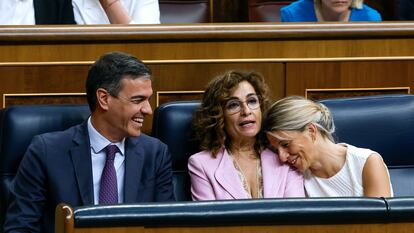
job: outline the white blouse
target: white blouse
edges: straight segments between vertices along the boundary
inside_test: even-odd
[[[33,0],[0,0],[0,25],[35,25],[35,20]]]
[[[158,0],[120,0],[123,5],[132,18],[131,24],[160,24],[160,14]],[[75,21],[79,24],[111,24],[104,10],[98,0],[72,0]]]

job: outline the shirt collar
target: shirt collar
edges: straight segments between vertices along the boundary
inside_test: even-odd
[[[110,144],[116,145],[119,149],[122,156],[124,156],[125,146],[125,138],[118,142],[114,143],[111,142],[98,132],[93,126],[91,122],[91,117],[89,117],[87,123],[89,137],[91,148],[95,154],[97,154],[101,152],[104,148]]]

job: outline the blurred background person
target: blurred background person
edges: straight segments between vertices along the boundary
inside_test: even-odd
[[[281,22],[313,22],[336,21],[342,22],[363,21],[382,21],[381,16],[379,12],[363,3],[363,0],[298,0],[280,9]]]
[[[0,0],[0,25],[23,25],[46,24],[75,24],[72,5],[71,0],[4,0]]]
[[[268,88],[260,74],[253,72],[230,71],[212,80],[208,85],[204,94],[200,108],[196,110],[194,121],[195,131],[200,142],[200,146],[203,151],[195,154],[190,157],[188,165],[191,181],[192,200],[246,199],[251,198],[294,197],[304,197],[303,177],[296,171],[286,164],[280,163],[273,152],[263,146],[258,139],[258,134],[260,130],[262,121],[262,112],[268,104]]]
[[[75,20],[77,24],[153,24],[160,24],[160,13],[158,0],[72,0],[74,14]]]
[[[268,111],[264,114],[263,131],[266,135],[271,147],[279,156],[280,161],[295,167],[304,174],[304,183],[307,196],[312,197],[366,196],[371,197],[389,197],[393,196],[388,170],[381,157],[377,152],[343,143],[335,143],[332,135],[335,129],[331,113],[325,105],[297,96],[283,98],[271,105]]]

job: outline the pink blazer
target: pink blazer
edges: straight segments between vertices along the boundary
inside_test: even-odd
[[[216,159],[212,156],[210,151],[202,151],[191,156],[188,163],[189,173],[191,177],[191,185],[192,199],[196,201],[201,200],[239,199],[246,199],[250,198],[244,189],[241,181],[230,157],[226,150],[223,149],[218,152]],[[286,164],[281,164],[275,153],[267,149],[260,154],[261,160],[264,198],[300,197],[305,197],[303,181],[303,176],[298,172]]]

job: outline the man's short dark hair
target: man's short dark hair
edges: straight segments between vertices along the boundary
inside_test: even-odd
[[[86,90],[89,107],[92,112],[97,108],[97,101],[96,92],[98,88],[102,88],[108,91],[113,96],[117,96],[121,88],[121,80],[124,78],[129,78],[133,79],[142,77],[151,78],[152,72],[142,61],[131,55],[120,52],[112,52],[103,55],[90,67],[86,83]]]

